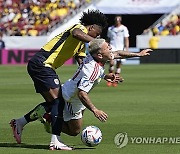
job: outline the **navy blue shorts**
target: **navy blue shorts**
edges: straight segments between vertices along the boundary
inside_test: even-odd
[[[39,53],[38,53],[34,55],[28,63],[27,70],[32,79],[33,80],[35,89],[37,93],[39,93],[46,92],[50,90],[50,88],[52,89],[59,88],[61,84],[57,74],[56,73],[53,69],[49,67],[45,67],[43,63],[46,59],[46,58]]]

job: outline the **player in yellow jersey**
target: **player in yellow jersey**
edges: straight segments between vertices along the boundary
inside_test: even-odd
[[[149,40],[149,47],[153,49],[158,49],[158,44],[160,40],[160,38],[158,34],[158,33],[153,32],[152,31],[153,35]]]
[[[38,52],[29,60],[27,68],[28,72],[32,79],[37,93],[40,93],[45,100],[46,101],[38,105],[31,111],[21,118],[19,119],[12,119],[10,123],[13,131],[14,136],[17,142],[17,143],[21,143],[22,128],[28,123],[42,117],[45,112],[51,112],[52,128],[51,147],[53,146],[53,149],[62,150],[72,150],[72,148],[64,144],[60,140],[60,134],[62,130],[63,121],[63,117],[64,101],[62,97],[61,84],[58,76],[55,71],[59,67],[63,65],[65,61],[73,57],[73,56],[77,59],[78,63],[82,63],[82,58],[86,56],[85,54],[84,43],[89,42],[95,38],[100,35],[103,29],[107,24],[107,20],[104,14],[97,10],[88,10],[88,12],[84,12],[80,19],[80,23],[74,25],[66,30],[62,33],[56,36],[41,48],[39,52]]]

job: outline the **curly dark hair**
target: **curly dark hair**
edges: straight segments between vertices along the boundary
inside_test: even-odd
[[[101,12],[98,10],[88,10],[88,12],[83,12],[83,14],[81,18],[80,19],[80,23],[85,26],[90,25],[96,24],[97,25],[102,27],[103,28],[104,28],[108,25],[106,16]]]

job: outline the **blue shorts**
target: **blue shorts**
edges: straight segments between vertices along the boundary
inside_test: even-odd
[[[37,93],[40,93],[49,91],[51,87],[51,89],[60,88],[61,84],[57,74],[56,73],[53,69],[49,67],[45,67],[43,63],[46,59],[46,58],[39,53],[36,53],[31,59],[28,63],[27,70],[32,79],[33,80],[35,89]]]

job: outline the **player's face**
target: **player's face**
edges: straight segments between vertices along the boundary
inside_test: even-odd
[[[120,16],[119,16],[115,18],[115,25],[116,25],[120,24],[122,19],[121,18]]]
[[[88,34],[89,35],[94,38],[99,37],[97,36],[101,35],[102,32],[102,28],[100,26],[93,24],[95,25],[92,25],[89,27]]]
[[[111,60],[112,58],[112,53],[111,49],[112,49],[110,45],[108,44],[110,43],[104,42],[102,45],[100,53],[102,56],[102,60],[106,62],[107,60]]]

